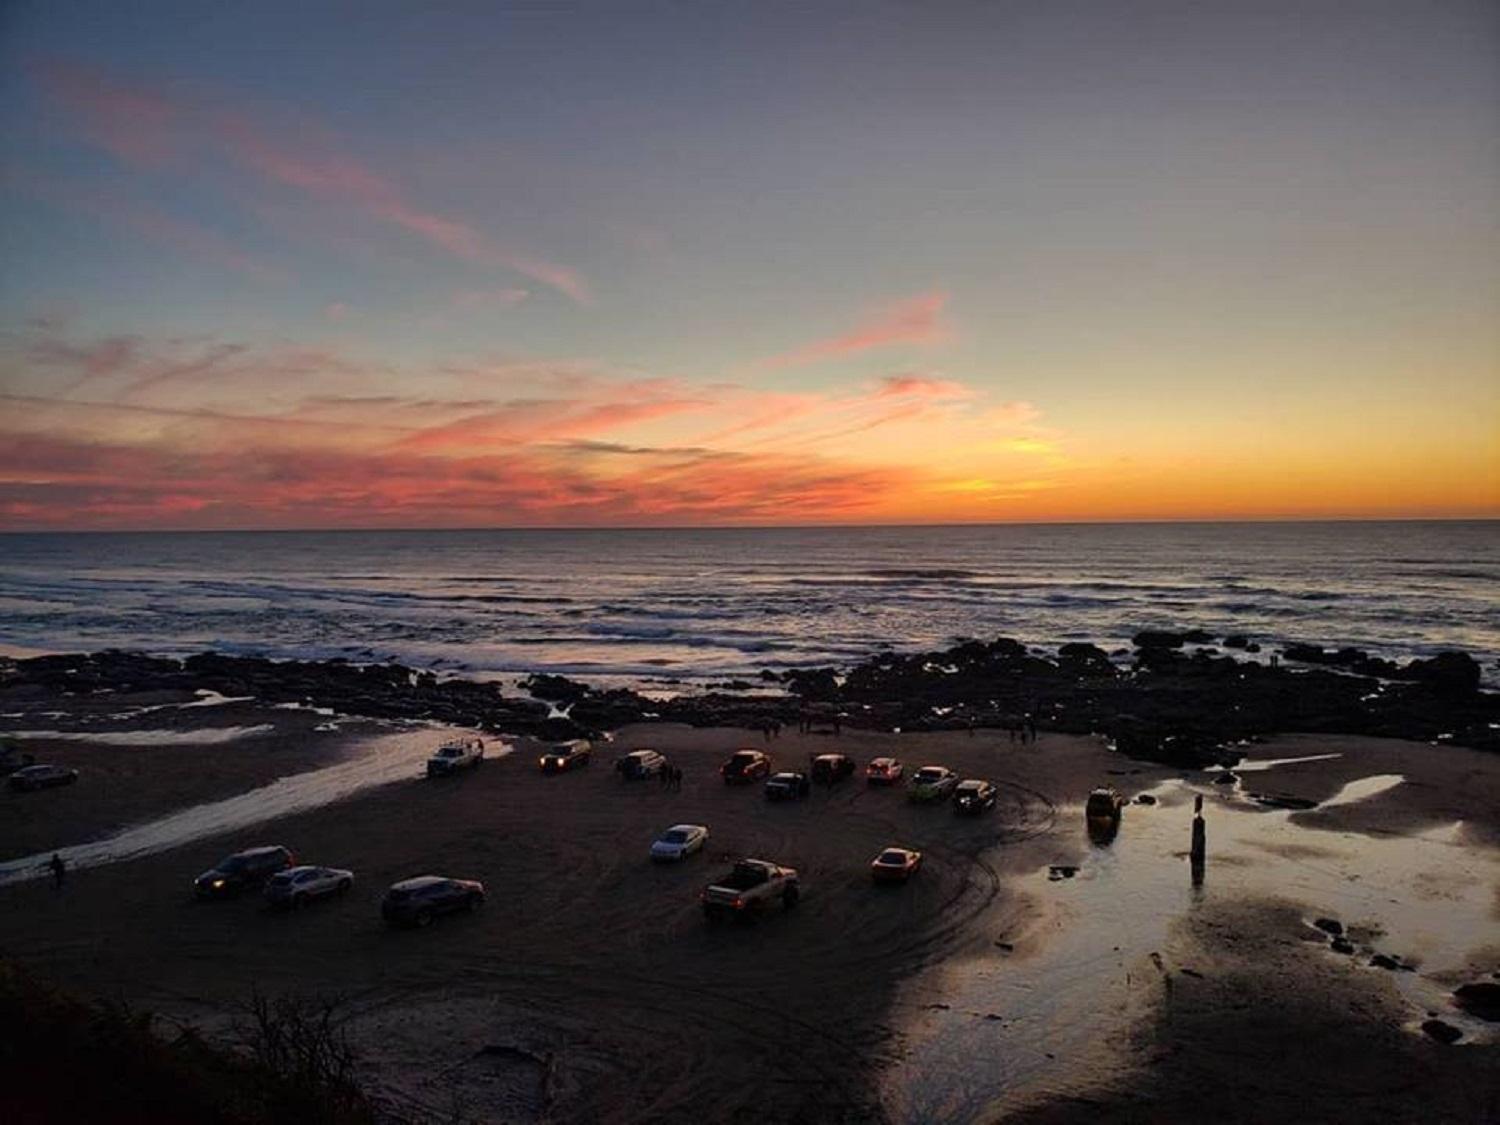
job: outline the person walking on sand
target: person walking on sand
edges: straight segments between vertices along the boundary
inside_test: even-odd
[[[51,872],[54,884],[54,890],[60,891],[64,885],[66,877],[66,864],[59,853],[54,853],[47,865]]]

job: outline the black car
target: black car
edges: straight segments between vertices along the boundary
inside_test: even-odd
[[[30,791],[46,788],[70,785],[78,780],[78,771],[62,766],[47,764],[36,764],[23,767],[10,774],[8,781],[10,787],[19,791]]]
[[[284,846],[264,846],[241,851],[229,856],[197,878],[194,884],[195,893],[201,898],[225,897],[262,887],[271,876],[294,865],[294,855]]]
[[[794,772],[780,772],[768,779],[764,787],[765,798],[770,801],[794,800],[808,796],[810,787],[808,778],[805,774]]]
[[[955,813],[966,814],[978,814],[995,806],[999,790],[992,782],[976,779],[966,779],[961,782],[954,791],[953,801]]]
[[[483,884],[477,881],[428,875],[412,878],[393,884],[382,901],[381,912],[387,923],[394,926],[427,926],[436,916],[463,910],[474,911],[484,903],[485,891]]]
[[[812,780],[824,785],[831,785],[853,775],[856,767],[854,761],[846,755],[839,753],[833,753],[816,756],[812,764]]]
[[[639,749],[627,753],[616,759],[614,767],[624,781],[641,780],[659,775],[667,763],[664,755],[652,749]]]

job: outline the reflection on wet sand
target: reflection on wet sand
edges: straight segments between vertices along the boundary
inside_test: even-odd
[[[1149,792],[1155,803],[1129,805],[1118,827],[1086,822],[1091,848],[1074,877],[1063,880],[1018,879],[1016,889],[1044,900],[1052,911],[1041,951],[1031,958],[998,953],[946,968],[939,988],[947,1007],[929,1005],[904,1028],[908,1050],[884,1083],[886,1101],[896,1121],[981,1120],[1043,1097],[1120,1078],[1135,1064],[1117,1044],[1170,981],[1162,957],[1173,923],[1205,905],[1278,898],[1303,904],[1307,922],[1324,915],[1341,918],[1341,935],[1329,950],[1385,969],[1411,1007],[1410,1028],[1418,1028],[1423,1013],[1440,1008],[1472,1040],[1495,1038],[1494,1027],[1456,1012],[1450,1000],[1451,974],[1494,935],[1493,889],[1500,880],[1500,851],[1461,844],[1452,824],[1415,834],[1375,836],[1328,830],[1297,820],[1309,814],[1259,808],[1239,794],[1198,790],[1185,781],[1170,781]],[[1330,804],[1349,804],[1390,790],[1404,778],[1381,774],[1349,783]],[[1078,823],[1082,810],[1063,810],[1063,823]],[[1213,820],[1214,847],[1207,848],[1207,820]]]

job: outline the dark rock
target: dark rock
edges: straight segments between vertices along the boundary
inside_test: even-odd
[[[1239,781],[1239,777],[1231,771],[1225,770],[1214,777],[1213,784],[1218,785],[1232,785]]]
[[[1480,682],[1481,670],[1477,661],[1466,653],[1456,652],[1444,652],[1426,660],[1412,660],[1401,672],[1403,677],[1426,684],[1443,694],[1465,695],[1477,692]]]
[[[1054,881],[1058,881],[1064,879],[1071,879],[1077,874],[1078,867],[1070,865],[1052,865],[1049,869],[1049,880]]]
[[[585,685],[573,681],[563,676],[543,673],[535,673],[520,682],[520,686],[536,698],[559,703],[573,703],[589,694],[590,689]]]
[[[1226,648],[1243,650],[1247,648],[1249,641],[1247,637],[1243,635],[1236,634],[1224,637],[1222,644]]]
[[[1308,810],[1316,807],[1318,802],[1308,799],[1284,795],[1251,793],[1249,798],[1266,807],[1293,810]]]
[[[1262,648],[1260,644],[1256,642],[1250,642],[1244,646],[1244,650],[1248,653],[1258,653],[1262,651]]]
[[[1401,967],[1399,962],[1388,955],[1376,953],[1370,960],[1370,965],[1391,971],[1395,971]]]
[[[1159,648],[1176,649],[1181,647],[1187,640],[1187,633],[1156,630],[1145,630],[1138,633],[1131,640],[1137,649],[1148,649]]]
[[[1351,955],[1355,952],[1355,946],[1345,938],[1341,937],[1335,937],[1330,944],[1330,948],[1335,952],[1340,954]]]
[[[1325,917],[1321,917],[1316,919],[1313,923],[1315,927],[1331,935],[1339,935],[1343,934],[1344,930],[1342,923],[1334,919]]]
[[[1459,1041],[1463,1036],[1462,1030],[1439,1019],[1433,1018],[1423,1022],[1421,1028],[1429,1037],[1441,1043],[1450,1045]]]
[[[1135,796],[1135,802],[1142,805],[1156,805],[1157,799],[1151,794],[1144,793]]]
[[[1456,989],[1453,994],[1457,1005],[1466,1012],[1479,1018],[1491,1022],[1500,1022],[1500,983],[1484,982],[1477,982],[1463,985]]]

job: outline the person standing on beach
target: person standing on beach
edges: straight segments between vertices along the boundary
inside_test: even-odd
[[[54,884],[54,890],[59,891],[63,888],[66,877],[66,864],[59,853],[54,853],[47,865],[51,872]]]

